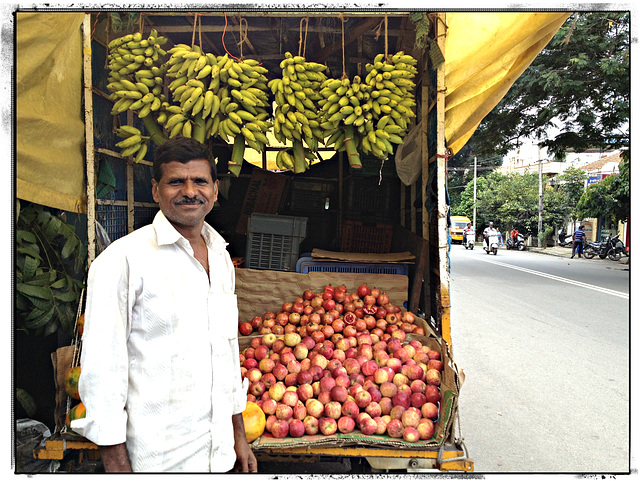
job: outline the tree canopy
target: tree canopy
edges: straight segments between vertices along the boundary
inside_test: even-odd
[[[520,232],[538,235],[538,210],[539,180],[537,174],[527,173],[523,175],[517,174],[504,174],[493,172],[477,179],[476,208],[477,228],[481,228],[491,221],[504,232],[516,227]],[[544,200],[543,219],[543,225],[548,227],[559,226],[568,218],[569,213],[564,193],[553,189],[545,189],[543,195]],[[452,210],[452,214],[465,215],[471,218],[473,213],[473,185],[471,181],[460,196],[461,200],[458,206]]]
[[[626,221],[630,212],[630,181],[629,162],[628,158],[624,158],[619,165],[619,173],[607,176],[602,180],[589,186],[580,199],[577,205],[577,212],[580,217],[612,217],[618,221]]]

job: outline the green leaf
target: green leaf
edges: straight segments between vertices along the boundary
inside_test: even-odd
[[[48,322],[52,319],[55,312],[55,306],[52,306],[50,310],[46,312],[37,318],[29,321],[25,321],[24,325],[29,329],[36,329],[44,327]]]
[[[73,252],[76,247],[79,243],[78,237],[74,236],[68,238],[63,247],[61,255],[63,259],[65,259],[69,257]]]
[[[15,307],[17,311],[25,311],[31,307],[32,305],[28,298],[21,294],[17,292],[15,298]]]
[[[29,255],[30,256],[37,259],[41,259],[40,250],[36,244],[24,244],[16,247],[16,252],[19,254]]]
[[[52,334],[58,330],[58,326],[57,323],[53,322],[49,322],[44,326],[43,333],[41,333],[45,336]]]
[[[23,278],[26,282],[35,276],[39,265],[39,261],[31,256],[26,256],[24,260],[23,274]]]
[[[30,321],[37,318],[41,316],[50,310],[53,305],[49,302],[46,309],[34,309],[23,319],[26,321]]]
[[[62,222],[58,217],[51,216],[44,229],[46,235],[48,239],[55,239],[56,236],[61,234],[61,228]]]
[[[54,291],[53,293],[53,297],[64,302],[71,302],[77,299],[78,297],[77,293],[76,293],[72,291]]]
[[[17,243],[28,242],[34,244],[38,243],[37,242],[37,237],[32,232],[21,229],[17,229],[16,232],[16,241]]]
[[[37,410],[37,406],[32,396],[23,389],[21,388],[16,388],[16,398],[25,411],[28,416],[32,418],[36,415]]]
[[[29,301],[30,301],[31,305],[29,309],[26,310],[29,310],[35,308],[42,309],[40,310],[45,310],[49,307],[52,300],[43,299],[36,297],[30,296],[26,296]],[[24,313],[23,311],[23,315],[25,315]]]
[[[35,297],[37,298],[51,300],[52,298],[52,293],[50,288],[46,287],[30,285],[25,283],[21,283],[16,285],[16,289],[20,292],[30,297]]]
[[[63,277],[62,277],[50,285],[50,288],[53,289],[60,289],[64,288],[67,284],[67,278]]]

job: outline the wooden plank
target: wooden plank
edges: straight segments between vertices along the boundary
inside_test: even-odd
[[[88,245],[87,262],[87,270],[95,258],[96,254],[96,231],[95,227],[96,217],[95,201],[96,195],[96,181],[94,143],[93,114],[93,102],[92,69],[91,62],[92,58],[91,41],[91,13],[86,13],[83,20],[82,30],[83,34],[84,109],[86,166],[87,184],[87,241]]]
[[[344,47],[345,48],[359,37],[376,26],[382,21],[382,17],[374,17],[368,18],[347,31],[345,31]],[[341,51],[343,46],[342,41],[336,41],[318,53],[315,57],[315,62],[321,63],[328,58],[337,52]]]
[[[444,61],[437,69],[436,115],[437,135],[437,171],[438,215],[437,219],[439,271],[440,289],[439,315],[442,337],[451,347],[450,310],[450,300],[449,295],[450,281],[449,270],[447,224],[448,210],[446,191],[446,172],[448,156],[448,149],[446,145],[445,128],[445,106],[446,84]],[[437,17],[436,30],[436,41],[446,59],[445,45],[446,31],[446,13],[439,13]]]

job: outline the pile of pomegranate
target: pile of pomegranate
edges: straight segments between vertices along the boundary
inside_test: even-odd
[[[266,431],[277,438],[322,434],[349,433],[358,430],[365,435],[385,435],[411,442],[426,441],[433,436],[441,399],[440,384],[444,365],[439,351],[433,350],[416,339],[408,340],[407,333],[424,334],[424,330],[414,324],[415,316],[391,303],[387,294],[363,284],[353,293],[348,293],[345,286],[325,286],[320,294],[308,290],[293,302],[285,302],[279,313],[268,312],[248,323],[240,322],[240,330],[246,324],[259,333],[240,354],[242,376],[249,380],[248,401],[255,402],[267,416]]]

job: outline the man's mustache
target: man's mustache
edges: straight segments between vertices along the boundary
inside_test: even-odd
[[[198,196],[193,196],[195,197],[184,197],[180,199],[175,202],[175,205],[194,204],[204,204],[205,200],[202,198]]]

